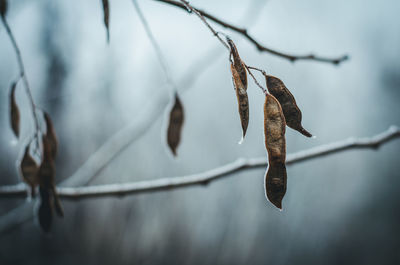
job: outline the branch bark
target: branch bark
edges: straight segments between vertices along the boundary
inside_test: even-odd
[[[126,183],[102,185],[75,187],[57,187],[58,196],[65,199],[77,199],[103,197],[132,195],[135,194],[166,190],[170,190],[183,187],[198,185],[206,185],[215,180],[230,176],[234,173],[249,169],[264,168],[267,166],[267,160],[264,156],[257,158],[240,158],[233,162],[205,172],[192,175],[144,181]],[[391,126],[388,130],[372,137],[362,138],[351,138],[333,143],[319,146],[292,154],[288,155],[286,163],[290,165],[311,159],[352,149],[376,149],[383,144],[400,137],[400,129],[395,126]],[[0,198],[15,198],[27,196],[27,187],[23,184],[13,185],[0,187]]]
[[[320,57],[313,54],[303,55],[295,55],[282,52],[272,49],[263,45],[248,33],[247,29],[236,26],[220,19],[214,16],[203,10],[193,7],[196,10],[204,17],[224,27],[232,30],[240,34],[245,37],[249,41],[256,46],[257,49],[261,52],[267,52],[274,55],[284,58],[293,62],[300,60],[309,60],[333,64],[337,65],[349,59],[348,55],[344,55],[340,57],[334,58]],[[170,0],[154,0],[160,2],[177,7],[186,11],[188,11],[187,7],[182,3],[178,1]]]

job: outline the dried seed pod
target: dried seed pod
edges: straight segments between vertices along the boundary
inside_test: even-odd
[[[170,112],[168,128],[167,133],[167,141],[168,145],[174,156],[178,155],[177,154],[176,150],[180,142],[182,126],[183,126],[184,118],[184,113],[183,106],[179,98],[177,93],[175,93],[175,101],[173,106]]]
[[[38,211],[39,223],[41,227],[44,232],[49,232],[51,227],[53,215],[52,210],[50,198],[50,194],[48,190],[41,187],[39,187],[39,191],[40,197],[41,198],[39,207]]]
[[[32,157],[30,153],[29,143],[25,148],[24,155],[20,164],[20,171],[24,181],[31,187],[31,192],[32,196],[35,196],[35,188],[38,184],[37,173],[39,168],[36,162]]]
[[[45,136],[49,145],[53,159],[55,159],[57,153],[58,147],[58,143],[54,128],[53,124],[49,115],[45,112],[43,112],[44,117],[46,125],[46,132]]]
[[[285,165],[286,155],[285,128],[286,124],[282,109],[277,99],[273,95],[267,94],[264,106],[264,125],[265,145],[268,153],[269,165],[265,177],[265,186],[266,196],[268,200],[281,210],[282,207],[282,200],[286,191],[286,180],[287,178]]]
[[[231,49],[231,53],[233,60],[233,65],[239,75],[239,76],[244,88],[244,90],[247,90],[248,83],[247,80],[247,73],[245,65],[241,59],[239,55],[238,51],[235,44],[234,43],[230,38],[227,38],[228,43]]]
[[[107,40],[109,43],[109,1],[107,0],[102,0],[104,19],[104,24],[106,28],[107,36]]]
[[[287,175],[286,168],[284,163],[277,163],[273,164],[269,164],[265,177],[265,188],[267,199],[278,208],[282,210],[282,201],[284,196],[286,192],[287,180]]]
[[[6,14],[7,13],[8,5],[7,0],[0,0],[0,14],[4,19]]]
[[[266,80],[266,84],[269,92],[279,101],[282,107],[283,111],[286,121],[287,126],[295,130],[296,130],[302,134],[307,137],[313,137],[308,131],[303,128],[301,123],[302,119],[302,114],[298,106],[297,106],[295,98],[280,79],[269,75],[265,75]]]
[[[10,99],[10,115],[11,127],[14,133],[17,138],[19,137],[20,127],[20,113],[17,103],[16,105],[15,94],[17,83],[18,82],[13,82],[11,86]]]
[[[238,104],[238,108],[241,122],[242,130],[242,139],[244,139],[247,129],[249,121],[249,104],[247,92],[245,87],[242,82],[240,78],[240,76],[233,64],[231,64],[232,79],[236,93]]]
[[[38,173],[39,187],[41,199],[41,204],[39,208],[39,221],[41,226],[46,233],[50,228],[51,224],[53,207],[55,207],[56,212],[59,216],[63,217],[63,212],[55,187],[55,167],[52,152],[51,146],[45,135],[42,137],[43,149],[43,157],[42,162],[39,168]]]

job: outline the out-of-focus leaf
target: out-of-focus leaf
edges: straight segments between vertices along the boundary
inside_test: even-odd
[[[167,135],[167,142],[174,156],[178,155],[177,154],[176,150],[178,145],[179,145],[181,137],[181,132],[184,120],[184,113],[183,106],[179,98],[177,93],[175,93],[175,101],[173,106],[170,112],[168,128]]]

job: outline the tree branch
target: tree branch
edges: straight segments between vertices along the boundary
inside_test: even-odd
[[[174,189],[188,186],[201,185],[206,185],[213,181],[247,169],[264,168],[267,166],[267,160],[264,156],[257,158],[240,158],[233,162],[205,172],[186,176],[167,178],[163,178],[154,180],[115,184],[89,186],[85,187],[57,187],[58,196],[65,199],[77,199],[103,197],[120,196]],[[351,149],[376,149],[381,145],[396,138],[400,138],[400,130],[397,126],[392,126],[386,131],[373,137],[361,138],[351,138],[333,143],[316,147],[288,155],[286,163],[289,165],[311,159]],[[23,184],[13,185],[0,187],[0,198],[4,198],[27,197],[27,187]]]
[[[240,34],[253,43],[260,52],[267,52],[274,55],[287,59],[293,62],[300,60],[309,60],[333,64],[337,65],[349,59],[348,55],[344,55],[340,57],[334,58],[319,57],[313,54],[303,55],[295,55],[282,52],[269,48],[263,45],[252,37],[248,32],[246,28],[241,28],[231,24],[216,17],[204,11],[194,7],[192,7],[204,17],[207,18],[224,27],[232,30]],[[154,0],[156,1],[171,5],[187,11],[187,7],[182,3],[177,1],[169,0]]]

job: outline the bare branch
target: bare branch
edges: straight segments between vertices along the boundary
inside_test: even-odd
[[[35,129],[35,137],[38,142],[39,132],[40,131],[38,117],[37,113],[36,108],[29,84],[28,79],[27,80],[25,69],[20,50],[14,36],[5,16],[1,16],[2,21],[8,35],[16,54],[17,58],[18,65],[20,73],[19,72],[19,77],[23,79],[24,84],[25,88],[31,107]]]
[[[84,187],[58,187],[57,189],[59,196],[65,199],[77,199],[128,195],[151,192],[155,191],[170,190],[182,187],[198,185],[205,185],[215,180],[228,176],[246,169],[263,168],[267,167],[267,160],[264,156],[257,158],[240,158],[233,162],[217,168],[201,173],[192,175],[144,181],[116,184],[100,185]],[[397,126],[392,126],[386,131],[373,137],[363,138],[353,138],[329,144],[316,147],[295,153],[287,156],[287,165],[289,165],[311,159],[351,149],[376,149],[381,145],[389,141],[400,137],[400,130]],[[4,186],[0,187],[0,198],[27,197],[27,190],[25,185],[16,185]]]
[[[205,11],[197,9],[198,8],[193,7],[200,15],[224,27],[232,30],[240,34],[246,38],[255,45],[258,50],[262,52],[267,52],[274,55],[287,59],[293,62],[299,60],[309,60],[328,63],[335,64],[339,64],[349,59],[348,54],[337,58],[332,58],[320,57],[313,54],[305,55],[297,55],[289,54],[272,49],[267,47],[263,45],[252,37],[248,32],[246,28],[242,28],[235,26],[216,17],[210,14]],[[168,4],[182,9],[187,11],[187,7],[182,3],[178,1],[168,0],[154,0],[156,1]]]

